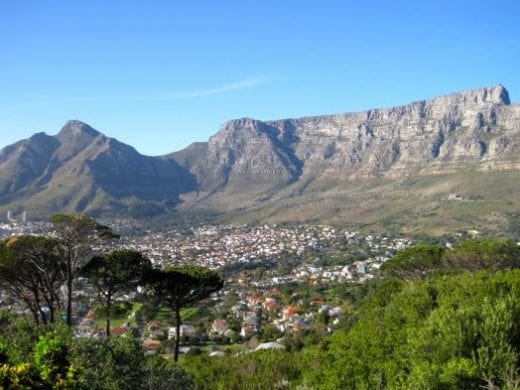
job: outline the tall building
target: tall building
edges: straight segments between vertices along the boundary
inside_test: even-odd
[[[7,212],[7,220],[10,221],[12,220],[12,212],[13,211],[9,210]]]

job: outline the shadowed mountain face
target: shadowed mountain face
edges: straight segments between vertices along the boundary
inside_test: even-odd
[[[392,209],[400,218],[411,213],[444,216],[422,204],[443,208],[442,200],[452,193],[459,193],[474,202],[457,205],[467,209],[481,199],[497,204],[519,193],[515,183],[520,171],[520,105],[511,103],[506,89],[500,85],[417,102],[399,107],[344,114],[271,121],[260,121],[246,118],[227,122],[208,142],[196,143],[181,151],[159,158],[141,156],[133,148],[106,137],[79,121],[68,122],[59,134],[53,137],[41,133],[3,149],[0,153],[0,203],[2,208],[103,213],[145,215],[176,211],[187,212],[216,211],[245,222],[250,220],[283,221],[349,221],[370,224],[379,219],[393,219]],[[493,182],[493,193],[474,186],[479,180],[483,186]],[[518,201],[512,200],[511,208],[497,211],[501,215],[517,208]],[[500,188],[507,189],[507,194],[500,194]]]
[[[33,214],[41,215],[53,212],[87,212],[95,215],[105,212],[113,214],[126,214],[134,216],[146,216],[169,210],[173,210],[178,201],[179,194],[195,190],[195,182],[192,175],[175,162],[141,155],[133,148],[107,137],[80,121],[69,121],[55,137],[41,133],[3,149],[0,153],[0,203],[7,204],[15,209],[20,208],[29,209]]]

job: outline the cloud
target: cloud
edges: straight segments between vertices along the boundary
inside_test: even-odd
[[[157,98],[162,99],[178,99],[202,97],[216,95],[224,94],[229,92],[245,90],[256,86],[268,83],[274,80],[275,77],[270,76],[268,77],[262,77],[245,79],[218,87],[206,89],[183,92],[177,92],[169,94],[159,95],[158,94]]]
[[[278,79],[278,77],[270,76],[265,76],[261,77],[252,77],[216,87],[189,91],[183,91],[153,94],[133,95],[129,94],[125,95],[76,96],[58,97],[55,98],[39,96],[33,99],[25,99],[25,101],[11,104],[0,105],[0,113],[7,113],[28,107],[73,103],[107,101],[111,102],[116,101],[164,101],[188,99],[218,95],[245,90],[261,85],[266,84]]]

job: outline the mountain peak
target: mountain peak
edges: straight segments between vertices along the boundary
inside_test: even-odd
[[[81,138],[85,137],[92,138],[101,135],[101,133],[91,127],[87,124],[78,120],[68,120],[65,124],[59,133],[58,133],[57,137],[61,142],[65,139],[76,138]]]
[[[449,95],[445,97],[441,97],[434,100],[443,100],[446,98],[451,101],[458,103],[467,103],[480,105],[485,104],[489,104],[510,105],[510,100],[508,90],[501,84],[491,87],[486,87],[453,94]]]

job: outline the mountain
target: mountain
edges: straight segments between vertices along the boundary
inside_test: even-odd
[[[30,214],[40,216],[56,212],[84,212],[96,215],[107,213],[119,215],[144,216],[167,210],[173,210],[178,201],[179,194],[195,189],[192,175],[173,161],[140,155],[135,149],[116,140],[105,136],[82,122],[73,120],[66,123],[59,133],[55,136],[38,133],[27,139],[7,147],[0,151],[0,204],[15,211],[28,210]]]
[[[520,224],[519,184],[520,168],[520,104],[511,104],[506,88],[498,85],[416,102],[404,106],[353,113],[268,121],[246,118],[229,121],[206,142],[195,143],[183,150],[161,157],[142,157],[132,148],[107,137],[79,121],[69,121],[57,136],[49,136],[41,133],[3,149],[0,153],[0,210],[27,208],[41,214],[58,211],[80,211],[99,215],[109,212],[115,215],[150,215],[164,213],[214,213],[222,219],[240,222],[264,221],[273,222],[310,221],[359,225],[375,229],[424,231],[442,233],[444,229],[499,229]]]
[[[506,88],[498,85],[386,109],[375,109],[362,112],[262,122],[248,118],[229,121],[206,143],[197,143],[184,150],[167,156],[188,169],[197,179],[197,192],[183,195],[179,209],[184,211],[217,210],[228,213],[234,221],[245,222],[253,220],[275,222],[306,221],[362,224],[402,230],[404,225],[414,225],[417,230],[442,230],[444,224],[459,227],[499,226],[510,222],[511,213],[518,210],[520,155],[520,105],[511,103]],[[512,202],[511,207],[504,207],[504,202]]]

